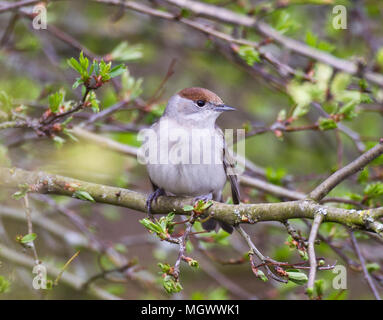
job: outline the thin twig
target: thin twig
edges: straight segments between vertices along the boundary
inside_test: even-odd
[[[33,234],[33,226],[32,222],[31,213],[28,194],[25,194],[25,195],[23,198],[24,205],[27,223],[28,230],[28,234]],[[39,264],[40,263],[35,245],[34,241],[31,241],[30,244],[31,247],[34,255],[35,260],[35,264]]]
[[[323,219],[323,214],[319,212],[315,215],[311,229],[308,242],[308,253],[310,265],[310,269],[309,274],[307,286],[307,291],[310,297],[312,296],[313,292],[316,273],[317,267],[317,263],[314,245],[315,245],[315,242],[319,228],[320,225]]]
[[[271,259],[264,256],[257,248],[252,241],[249,235],[245,232],[241,226],[234,226],[237,231],[246,242],[248,245],[252,254],[256,255],[258,258],[262,263],[268,275],[269,276],[275,280],[279,282],[287,282],[287,280],[282,279],[276,276],[270,269],[267,263],[269,261],[271,261]],[[252,264],[253,262],[252,257],[250,257],[251,261]]]
[[[349,233],[355,251],[361,264],[365,280],[366,280],[371,290],[374,295],[376,300],[381,300],[381,298],[373,280],[370,275],[368,271],[366,266],[366,262],[361,252],[357,241],[353,231],[350,231]]]
[[[179,251],[177,259],[175,263],[174,268],[173,274],[176,280],[179,278],[180,270],[180,264],[182,260],[184,260],[186,248],[186,244],[188,237],[190,234],[192,230],[195,219],[195,214],[193,211],[190,217],[189,222],[187,222],[186,227],[186,228],[183,234],[179,239]]]

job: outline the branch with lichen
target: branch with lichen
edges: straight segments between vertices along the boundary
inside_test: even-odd
[[[220,221],[233,225],[244,223],[249,224],[265,221],[285,221],[289,219],[302,218],[313,219],[318,212],[323,214],[323,222],[335,222],[350,227],[372,231],[383,236],[383,224],[376,219],[383,215],[383,207],[366,210],[350,210],[323,205],[309,199],[276,203],[264,203],[235,205],[216,202],[205,211],[205,215],[209,215]],[[142,212],[146,212],[146,194],[126,189],[83,181],[71,178],[39,171],[34,172],[18,169],[0,168],[0,185],[9,188],[17,188],[23,184],[28,186],[28,192],[43,193],[72,196],[76,197],[76,191],[85,191],[97,202],[125,207]],[[158,214],[166,214],[170,212],[185,215],[184,207],[195,203],[193,198],[169,197],[158,197],[157,201],[153,206],[153,213]],[[383,149],[383,145],[378,146]]]

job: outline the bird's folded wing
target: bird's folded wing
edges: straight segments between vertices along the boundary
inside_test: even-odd
[[[230,183],[231,187],[233,202],[235,204],[240,204],[240,195],[238,177],[237,177],[235,168],[236,166],[236,162],[232,154],[230,149],[227,146],[227,142],[226,144],[225,138],[221,129],[217,127],[217,131],[222,135],[224,141],[223,156],[223,162],[225,171]]]

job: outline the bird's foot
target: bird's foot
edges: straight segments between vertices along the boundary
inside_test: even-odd
[[[202,214],[203,212],[213,205],[213,202],[211,201],[213,198],[213,196],[211,192],[210,194],[202,195],[194,198],[194,207],[193,211],[198,215]]]
[[[213,195],[214,194],[210,193],[209,194],[198,196],[194,198],[195,202],[198,202],[202,200],[205,203],[213,199]]]
[[[146,203],[147,213],[150,219],[152,220],[154,219],[152,211],[152,203],[156,201],[158,197],[164,195],[165,193],[163,189],[162,188],[158,188],[152,193],[148,196]]]
[[[215,220],[210,216],[209,216],[201,221],[203,228],[207,231],[211,231],[216,229],[217,221]],[[198,205],[199,201],[203,201],[204,204],[212,200],[213,198],[213,197],[212,193],[210,193],[206,195],[202,195],[195,198],[195,201]]]

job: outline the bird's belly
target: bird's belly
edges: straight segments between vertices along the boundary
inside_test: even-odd
[[[190,130],[184,131],[184,127],[179,126],[175,123],[171,123],[172,127],[172,133],[177,133],[180,129],[184,134],[179,134],[178,139],[170,138],[168,128],[159,126],[157,133],[157,149],[160,154],[158,163],[147,163],[147,169],[152,182],[169,193],[182,196],[196,196],[205,195],[212,192],[218,192],[222,190],[226,181],[226,175],[223,164],[223,137],[217,134],[216,129],[207,129],[196,135]]]
[[[213,192],[217,192],[223,189],[226,181],[226,175],[222,164],[177,164],[179,165],[168,164],[164,165],[160,164],[156,164],[152,165],[148,165],[148,172],[151,179],[157,186],[172,194],[182,196],[198,196],[207,194]]]

